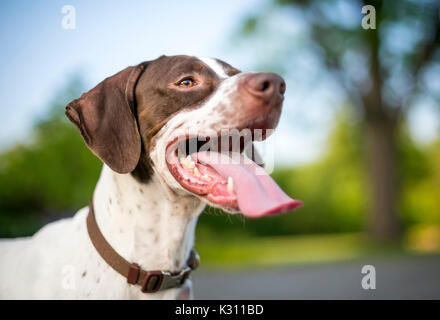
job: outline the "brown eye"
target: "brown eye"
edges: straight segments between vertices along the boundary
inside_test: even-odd
[[[178,86],[182,87],[186,87],[187,88],[191,87],[195,85],[194,81],[191,79],[185,79],[181,81],[178,84]]]

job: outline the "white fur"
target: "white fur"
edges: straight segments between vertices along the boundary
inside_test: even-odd
[[[174,191],[186,193],[188,192],[176,181],[167,168],[167,164],[164,156],[166,148],[170,141],[182,136],[197,136],[201,137],[216,136],[223,129],[235,128],[243,124],[241,118],[236,110],[240,110],[242,101],[237,90],[238,82],[245,75],[239,74],[223,80],[219,87],[211,98],[204,103],[201,107],[191,110],[185,110],[180,112],[168,121],[166,125],[159,131],[153,141],[154,149],[150,152],[150,156],[154,163],[156,171],[161,173],[159,176],[165,186],[169,186]]]
[[[182,188],[170,173],[165,162],[165,148],[172,139],[188,132],[195,128],[202,129],[195,134],[214,135],[224,128],[233,128],[239,124],[239,119],[233,114],[235,109],[240,107],[241,100],[237,96],[237,85],[241,75],[227,77],[221,65],[212,59],[203,59],[220,77],[225,78],[216,92],[203,106],[190,111],[182,111],[175,116],[161,129],[152,142],[153,147],[150,153],[155,173],[149,183],[140,183],[130,174],[116,174],[104,164],[100,178],[94,192],[93,200],[97,222],[104,236],[116,251],[128,261],[139,263],[144,270],[162,270],[177,271],[183,267],[194,242],[194,233],[198,216],[206,204]],[[152,294],[145,294],[140,291],[140,287],[127,284],[126,280],[103,261],[93,246],[88,236],[85,219],[88,213],[88,206],[75,213],[74,218],[64,219],[47,225],[31,237],[0,241],[0,298],[18,299],[174,299],[188,296],[188,291],[191,291],[191,281],[187,280],[181,288],[170,289]],[[235,108],[229,108],[233,100]]]
[[[216,72],[217,75],[221,78],[226,78],[229,76],[225,73],[224,69],[221,64],[214,59],[212,58],[208,58],[204,57],[199,59],[209,66],[212,70]]]
[[[17,299],[175,299],[184,291],[192,287],[189,279],[182,288],[167,290],[152,294],[143,294],[138,286],[128,285],[125,279],[104,262],[92,245],[87,233],[85,220],[88,212],[88,207],[80,210],[73,218],[65,219],[47,225],[32,237],[0,241],[0,298]],[[154,175],[152,182],[145,184],[139,183],[129,174],[117,174],[104,165],[102,172],[94,193],[94,205],[97,222],[106,239],[119,254],[129,261],[138,262],[145,270],[164,270],[177,271],[184,265],[194,242],[194,232],[198,215],[205,205],[193,196],[184,196],[173,199],[169,199]]]

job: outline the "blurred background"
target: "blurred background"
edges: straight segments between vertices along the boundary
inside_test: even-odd
[[[304,202],[304,206],[292,213],[255,220],[229,215],[208,207],[200,218],[195,243],[202,259],[202,266],[195,276],[195,298],[440,298],[440,2],[433,0],[416,1],[286,0],[199,1],[188,2],[168,1],[69,1],[0,2],[0,65],[0,237],[29,236],[50,221],[70,216],[88,203],[101,169],[101,163],[85,146],[77,131],[64,115],[65,105],[107,77],[130,65],[162,55],[185,54],[219,58],[244,71],[270,71],[280,73],[286,80],[287,90],[283,113],[277,132],[266,142],[275,146],[275,169],[272,176],[289,195]],[[363,290],[361,268],[367,264],[376,266],[377,290]],[[366,14],[361,11],[364,4],[375,7],[375,29],[364,29],[361,23]],[[75,29],[65,29],[62,24],[64,5],[71,5],[75,10]]]

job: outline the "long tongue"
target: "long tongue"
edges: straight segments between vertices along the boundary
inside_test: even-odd
[[[204,151],[191,155],[199,162],[211,166],[221,175],[225,178],[232,177],[234,184],[234,189],[237,195],[239,210],[246,216],[255,218],[270,214],[283,213],[294,209],[302,205],[302,202],[291,198],[285,194],[269,175],[265,171],[265,170],[249,159],[245,158],[241,155],[236,158],[232,158],[227,155],[214,152]]]

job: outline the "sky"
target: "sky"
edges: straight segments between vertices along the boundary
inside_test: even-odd
[[[47,111],[49,102],[74,74],[80,73],[85,79],[89,89],[105,78],[131,65],[163,55],[184,54],[207,57],[217,57],[244,71],[250,71],[263,58],[253,49],[234,48],[233,36],[246,16],[264,6],[265,1],[256,0],[196,1],[185,2],[177,1],[96,1],[0,1],[0,42],[2,46],[0,53],[1,68],[0,79],[0,147],[7,147],[18,141],[25,141],[30,138],[32,124]],[[276,145],[276,160],[281,164],[298,164],[312,161],[319,155],[331,126],[332,113],[328,111],[328,100],[337,99],[331,87],[318,96],[311,96],[309,92],[295,92],[295,79],[286,79],[287,91],[282,118],[277,133],[267,141]],[[429,108],[423,108],[412,113],[411,124],[419,139],[426,142],[438,132],[439,124],[432,116]],[[76,28],[72,30],[62,28],[62,7],[69,4],[75,8]],[[316,107],[305,110],[304,100]]]

